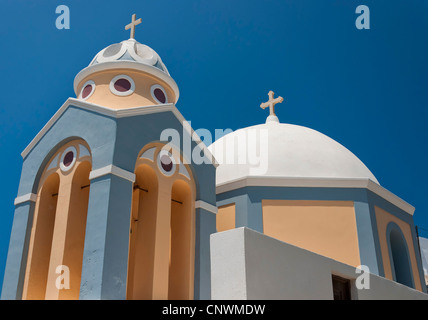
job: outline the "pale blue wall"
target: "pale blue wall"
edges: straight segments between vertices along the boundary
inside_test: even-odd
[[[180,135],[183,142],[183,127],[171,111],[152,114],[121,118],[117,119],[80,108],[76,106],[69,106],[66,110],[31,150],[24,160],[18,192],[18,196],[37,192],[37,183],[44,168],[54,153],[64,144],[75,139],[83,139],[88,143],[92,156],[92,171],[111,164],[133,173],[139,151],[149,142],[159,141],[162,130],[168,128],[174,128]],[[126,299],[126,281],[129,233],[129,219],[132,195],[132,182],[110,174],[91,181],[82,275],[81,299]],[[3,286],[2,299],[16,299],[21,297],[29,238],[34,210],[34,204],[30,202],[16,206]],[[215,215],[199,208],[196,212],[196,223],[195,298],[210,299],[210,290],[209,235],[215,231]],[[196,200],[202,200],[215,206],[216,201],[215,188],[215,166],[204,163],[199,165],[192,163],[190,166],[196,181]],[[197,144],[192,141],[192,149]]]
[[[358,240],[361,264],[368,266],[371,273],[382,276],[384,276],[384,268],[382,259],[377,225],[374,207],[377,206],[387,211],[410,225],[415,249],[415,254],[420,274],[423,274],[422,263],[418,250],[417,241],[414,225],[413,217],[391,203],[372,192],[366,189],[360,188],[318,188],[296,187],[262,187],[252,186],[217,194],[217,207],[231,203],[235,203],[236,217],[235,221],[236,227],[246,227],[255,230],[259,232],[263,232],[262,208],[261,203],[263,199],[282,200],[318,200],[341,201],[353,201],[356,217]],[[424,279],[421,278],[422,287],[425,291]]]

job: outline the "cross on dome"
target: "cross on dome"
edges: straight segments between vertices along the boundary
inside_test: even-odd
[[[130,35],[130,39],[135,39],[135,27],[142,22],[142,19],[140,18],[136,20],[136,14],[133,14],[132,17],[132,22],[129,24],[125,26],[125,30],[131,29]]]
[[[266,121],[267,122],[272,122],[270,121],[279,122],[279,120],[276,115],[275,112],[274,108],[276,104],[281,103],[282,103],[284,99],[280,96],[276,98],[274,98],[274,93],[273,91],[269,91],[268,96],[269,96],[269,100],[268,101],[261,104],[260,107],[263,109],[269,107],[270,114],[269,115]]]

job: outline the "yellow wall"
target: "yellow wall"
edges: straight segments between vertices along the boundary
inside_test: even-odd
[[[227,230],[234,229],[235,227],[235,204],[233,203],[234,204],[230,204],[222,206],[218,208],[218,212],[216,216],[216,224],[217,232],[225,231]]]
[[[415,253],[414,246],[412,238],[412,233],[409,224],[401,220],[384,210],[380,208],[375,206],[376,219],[378,230],[379,240],[381,248],[382,258],[384,269],[385,274],[385,278],[393,280],[389,251],[386,232],[388,224],[392,222],[396,223],[400,228],[404,236],[409,253],[410,257],[411,265],[415,287],[418,290],[422,290],[420,282],[420,277],[417,266]]]
[[[50,256],[57,203],[58,196],[52,196],[58,194],[60,180],[58,173],[51,173],[45,180],[39,189],[33,221],[25,278],[23,294],[23,299],[40,300],[45,298]]]
[[[360,265],[360,261],[354,205],[352,201],[311,201],[289,200],[262,200],[263,214],[263,225],[264,233],[269,236],[347,264],[354,266]]]
[[[151,94],[151,87],[156,84],[161,85],[167,93],[169,103],[176,103],[176,98],[172,89],[164,82],[147,73],[125,69],[118,69],[116,70],[108,70],[99,72],[92,74],[81,81],[77,88],[79,96],[82,88],[82,87],[89,79],[95,82],[95,91],[86,101],[99,105],[109,107],[115,109],[124,109],[142,106],[150,106],[159,104],[153,98]],[[131,94],[127,96],[118,96],[111,92],[110,87],[110,82],[114,77],[123,74],[132,78],[135,84],[135,91]]]
[[[136,164],[136,181],[134,188],[131,222],[130,247],[128,265],[127,299],[193,299],[195,239],[195,210],[194,205],[196,193],[194,180],[179,173],[179,166],[184,166],[181,160],[177,158],[175,172],[169,176],[165,175],[158,167],[157,156],[164,144],[154,143],[145,147],[139,154],[155,146],[154,161],[144,158],[139,158]],[[186,170],[191,174],[190,167]]]
[[[81,140],[76,140],[61,147],[48,162],[49,168],[52,160],[59,160],[52,168],[44,169],[40,179],[30,240],[22,299],[47,299],[51,300],[64,299],[75,299],[79,298],[87,209],[89,197],[89,187],[81,188],[89,185],[89,174],[91,170],[91,157],[75,155],[76,161],[69,171],[64,172],[60,169],[59,162],[64,151],[70,146],[74,146],[78,154],[79,144],[83,145],[89,150],[87,144]],[[57,272],[57,266],[67,266],[70,272],[70,288],[57,289],[57,280],[61,274]]]

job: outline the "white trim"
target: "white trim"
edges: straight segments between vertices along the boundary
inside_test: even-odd
[[[169,111],[173,113],[183,126],[195,142],[203,149],[204,153],[215,167],[219,167],[217,162],[212,154],[196,133],[178,110],[174,104],[170,103],[170,104],[147,106],[116,110],[77,99],[73,98],[68,98],[67,100],[41,130],[24,150],[21,155],[24,159],[34,147],[68,108],[70,105],[85,110],[87,110],[111,117],[118,118],[135,116],[140,115],[157,113]]]
[[[17,205],[28,201],[35,202],[36,202],[37,198],[37,195],[33,193],[29,193],[22,196],[15,198],[14,205]]]
[[[122,43],[114,43],[116,44],[109,45],[109,46],[105,48],[96,55],[94,59],[99,63],[102,63],[121,58],[125,53],[127,49],[127,47]],[[121,46],[119,50],[116,54],[113,55],[108,57],[104,57],[103,55],[105,51],[115,45],[119,45]],[[91,63],[92,64],[93,60]]]
[[[109,85],[110,91],[114,94],[118,96],[127,96],[132,94],[135,90],[135,84],[132,78],[131,77],[124,74],[123,74],[115,76],[112,80],[111,80]],[[131,86],[129,90],[122,92],[123,91],[118,91],[114,86],[116,81],[120,79],[124,79],[127,80],[130,84]]]
[[[74,165],[76,161],[78,156],[77,154],[77,150],[74,146],[70,146],[62,152],[62,153],[59,164],[60,168],[63,172],[66,172],[70,170]],[[73,152],[73,158],[71,163],[69,166],[65,166],[63,163],[65,157],[68,152]]]
[[[123,169],[113,165],[109,165],[104,167],[91,171],[89,177],[90,180],[109,174],[111,174],[133,182],[135,182],[135,178],[136,178],[135,174]]]
[[[84,100],[84,101],[90,98],[93,94],[96,86],[94,81],[90,80],[89,80],[85,82],[82,87],[79,95],[79,99]],[[92,89],[90,93],[87,97],[83,98],[82,95],[84,89],[87,85],[91,85]]]
[[[413,215],[415,208],[394,194],[378,184],[367,178],[356,179],[352,178],[347,179],[343,178],[306,178],[265,176],[261,177],[253,176],[254,177],[249,176],[221,184],[216,185],[216,193],[218,194],[245,187],[254,186],[279,187],[308,187],[331,188],[364,188],[369,190],[411,215]]]
[[[160,104],[167,104],[168,102],[168,95],[167,95],[165,90],[161,85],[155,84],[156,85],[152,85],[150,90],[152,98],[157,102]],[[166,101],[164,102],[159,101],[155,95],[154,92],[155,89],[160,89],[163,93],[165,96]]]
[[[166,176],[171,176],[175,173],[177,165],[176,166],[176,161],[172,154],[169,151],[162,149],[158,152],[157,157],[157,163],[158,167],[162,173]],[[161,158],[164,155],[166,155],[171,159],[172,163],[172,167],[170,172],[168,172],[162,167]]]
[[[201,208],[208,211],[213,213],[216,214],[218,213],[218,209],[217,207],[206,202],[202,200],[198,200],[196,201],[195,202],[195,209],[200,208]]]
[[[168,84],[174,92],[175,96],[175,102],[177,102],[179,97],[179,90],[177,85],[173,78],[167,74],[160,70],[155,67],[145,64],[139,62],[129,61],[112,61],[108,62],[105,62],[88,66],[79,72],[76,76],[74,80],[74,90],[77,97],[77,88],[80,82],[84,79],[91,74],[105,70],[124,69],[130,69],[142,71],[155,76]]]

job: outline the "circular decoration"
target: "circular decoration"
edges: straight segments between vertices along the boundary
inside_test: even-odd
[[[155,101],[161,104],[169,103],[168,102],[167,95],[163,87],[159,85],[153,85],[151,88],[151,94]]]
[[[175,173],[175,163],[174,159],[171,154],[171,153],[165,150],[161,150],[158,155],[158,165],[161,170],[165,175],[170,176]]]
[[[131,77],[130,77],[126,75],[117,75],[119,76],[114,77],[110,83],[110,89],[113,94],[120,96],[125,96],[129,95],[133,93],[135,89],[135,86],[134,82]]]
[[[126,46],[123,45],[123,43],[116,43],[118,44],[113,44],[99,52],[92,63],[95,63],[95,61],[99,63],[118,60],[125,54],[126,50]]]
[[[70,170],[73,166],[76,161],[77,157],[77,151],[75,147],[71,146],[64,150],[64,152],[62,154],[60,162],[60,166],[61,170],[65,172]]]
[[[94,93],[95,89],[95,85],[94,81],[90,80],[86,82],[85,83],[82,87],[80,95],[80,99],[86,100]]]
[[[108,58],[112,57],[116,55],[121,51],[122,45],[121,43],[119,43],[111,45],[104,50],[102,54],[102,55],[104,58]]]

